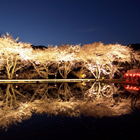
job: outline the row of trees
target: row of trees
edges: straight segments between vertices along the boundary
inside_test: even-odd
[[[0,39],[0,78],[6,78],[11,79],[15,78],[15,73],[19,73],[20,78],[25,78],[23,74],[23,73],[27,73],[24,71],[29,71],[32,67],[32,72],[30,71],[32,75],[32,76],[28,78],[34,78],[36,74],[36,76],[44,78],[48,78],[49,75],[54,75],[58,73],[60,74],[62,78],[67,78],[68,74],[80,66],[83,70],[81,74],[80,72],[79,78],[85,78],[80,75],[84,75],[84,72],[88,71],[93,74],[91,75],[98,79],[101,78],[101,74],[107,75],[111,78],[113,77],[114,73],[118,72],[118,70],[121,66],[122,62],[123,64],[125,63],[130,64],[132,61],[130,55],[131,53],[135,57],[136,63],[137,61],[136,66],[139,66],[139,61],[140,55],[138,51],[137,52],[132,49],[132,48],[127,46],[123,46],[119,44],[112,44],[104,45],[104,44],[100,42],[91,44],[84,45],[82,46],[78,45],[72,46],[74,45],[69,45],[55,46],[56,47],[49,46],[44,49],[34,49],[31,44],[28,43],[18,42],[18,38],[13,40],[12,36],[7,33],[7,35],[2,35]]]

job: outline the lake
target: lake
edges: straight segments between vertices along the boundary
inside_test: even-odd
[[[139,90],[135,90],[139,87],[130,88],[126,88],[127,86],[119,84],[108,84],[96,82],[94,83],[89,82],[87,83],[81,82],[83,83],[55,83],[33,84],[1,84],[0,89],[0,139],[35,139],[33,140],[40,139],[98,139],[102,138],[107,139],[136,139],[140,139],[139,131],[140,121],[140,103]]]

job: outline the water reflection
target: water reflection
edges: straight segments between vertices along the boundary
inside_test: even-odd
[[[44,113],[50,115],[54,114],[55,115],[59,115],[73,117],[71,116],[79,117],[82,115],[87,116],[91,116],[96,118],[100,118],[106,116],[110,117],[113,116],[117,116],[131,113],[135,108],[139,108],[140,106],[139,93],[131,92],[130,90],[124,89],[124,85],[114,84],[106,84],[98,82],[93,83],[60,83],[56,85],[56,83],[52,84],[48,83],[44,84],[4,84],[0,86],[0,127],[5,129],[7,129],[9,125],[15,124],[22,121],[30,118],[34,114],[42,114]]]

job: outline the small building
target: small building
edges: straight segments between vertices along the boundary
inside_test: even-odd
[[[128,91],[132,93],[140,93],[140,84],[139,86],[140,82],[140,69],[130,69],[132,70],[128,70],[125,74],[124,77],[126,80],[126,82],[130,82],[138,84],[138,86],[130,85],[124,85],[124,88]]]
[[[140,83],[140,69],[132,69],[130,70],[129,70],[125,73],[124,78],[125,78],[127,82],[136,82]]]

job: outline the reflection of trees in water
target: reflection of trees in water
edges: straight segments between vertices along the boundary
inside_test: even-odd
[[[112,99],[112,95],[116,92],[118,92],[118,88],[113,85],[115,84],[109,84],[111,85],[98,82],[95,82],[87,92],[85,93],[86,97],[89,97],[91,101],[92,100],[96,98],[105,97],[110,98],[111,97]]]
[[[67,101],[71,98],[72,94],[70,91],[70,86],[69,88],[68,83],[63,83],[59,86],[58,93],[58,97],[60,100]]]
[[[134,94],[136,95],[133,94],[132,96],[131,105],[134,110],[137,106],[137,103],[139,98],[139,94]],[[140,104],[139,105],[140,107]]]
[[[121,85],[108,84],[96,83],[87,83],[86,87],[83,83],[79,83],[71,84],[67,83],[57,84],[57,87],[53,84],[45,83],[47,84],[18,84],[18,89],[15,84],[9,84],[1,86],[0,91],[0,126],[3,128],[8,127],[11,123],[21,122],[26,119],[29,119],[32,115],[32,113],[36,113],[40,114],[45,113],[49,115],[53,114],[57,115],[68,116],[75,116],[77,117],[82,115],[87,116],[99,117],[108,116],[108,117],[112,116],[116,116],[131,113],[133,108],[140,107],[140,103],[138,94],[136,95],[132,94],[129,92],[124,93]]]
[[[11,84],[7,84],[7,86],[3,86],[3,88],[1,88],[1,94],[0,92],[1,96],[1,103],[3,103],[3,107],[7,108],[6,109],[10,107],[11,108],[16,106],[17,105],[18,105],[20,99],[22,99],[23,103],[25,98],[25,102],[27,100],[28,96],[29,95],[24,95],[24,94],[19,91],[21,90],[17,90],[14,86],[16,85]]]

